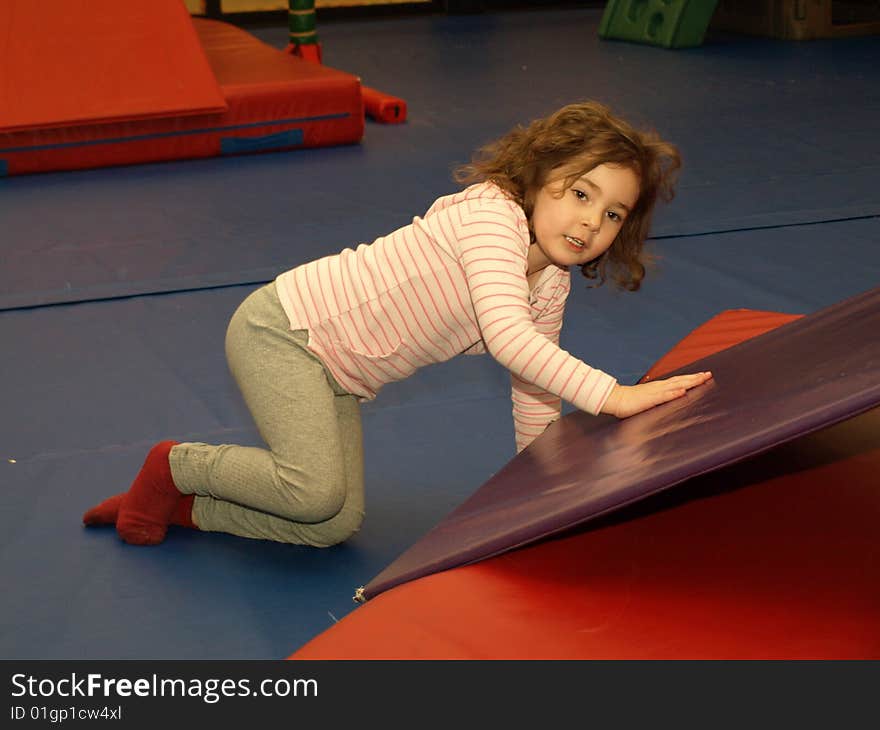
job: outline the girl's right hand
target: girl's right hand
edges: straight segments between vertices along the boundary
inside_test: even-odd
[[[704,383],[712,378],[711,372],[702,372],[694,374],[676,376],[663,380],[651,381],[631,386],[616,385],[609,396],[601,412],[613,415],[619,418],[625,418],[656,406],[684,396],[688,390]]]

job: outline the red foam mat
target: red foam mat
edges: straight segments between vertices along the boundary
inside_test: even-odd
[[[880,658],[880,544],[876,539],[880,502],[875,476],[880,467],[880,410],[875,410],[784,445],[755,458],[696,479],[653,502],[582,531],[406,583],[381,593],[291,655],[291,659],[840,659]],[[786,323],[792,315],[740,310],[725,312],[698,328],[652,368],[653,376]]]
[[[33,129],[113,120],[176,116],[225,110],[226,102],[195,35],[189,14],[181,0],[151,0],[147,2],[120,2],[116,0],[90,0],[86,3],[67,0],[2,0],[0,14],[0,130]]]
[[[360,80],[352,74],[301,60],[264,43],[245,31],[220,21],[187,18],[223,95],[226,111],[156,118],[121,118],[101,123],[80,123],[0,133],[0,176],[55,170],[64,170],[285,149],[356,143],[364,136],[364,114]]]
[[[722,312],[694,330],[653,365],[641,380],[655,379],[689,364],[746,340],[756,337],[800,318],[802,315],[743,309]]]

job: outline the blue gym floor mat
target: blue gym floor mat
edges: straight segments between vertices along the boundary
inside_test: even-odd
[[[135,548],[120,542],[112,528],[84,529],[79,521],[83,511],[104,497],[127,488],[152,443],[163,438],[259,443],[247,412],[226,369],[221,343],[229,315],[253,287],[239,287],[0,312],[0,338],[9,345],[0,364],[6,407],[0,423],[0,477],[6,494],[0,514],[0,574],[12,589],[0,612],[0,651],[8,658],[281,658],[354,608],[352,589],[377,574],[514,457],[507,374],[488,357],[464,357],[419,371],[405,382],[389,384],[364,410],[368,518],[351,543],[323,551],[174,529],[168,542],[154,548]],[[723,309],[741,307],[807,313],[871,286],[880,273],[871,241],[880,239],[880,222],[853,222],[666,240],[663,265],[637,294],[583,288],[576,278],[562,345],[631,383],[690,330]],[[852,270],[847,280],[828,280],[828,240]],[[785,271],[792,249],[804,254]],[[719,252],[736,250],[735,266]]]

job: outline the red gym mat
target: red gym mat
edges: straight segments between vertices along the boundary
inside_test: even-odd
[[[0,5],[0,23],[2,83],[0,87],[0,131],[66,126],[89,122],[174,116],[223,111],[227,104],[200,45],[182,0],[152,0],[143,3],[114,0],[5,0]]]
[[[875,409],[831,427],[797,439],[751,459],[696,478],[571,534],[402,584],[376,596],[290,656],[297,659],[880,659],[880,543],[876,539],[880,508],[876,476],[880,466],[880,410]],[[653,375],[755,336],[793,319],[792,315],[738,310],[722,313],[694,331],[651,369]]]
[[[39,45],[52,55],[40,61],[36,74],[55,79],[63,88],[59,99],[50,102],[47,82],[39,84],[40,94],[22,90],[34,71],[24,67],[33,60],[34,52],[22,50],[20,39],[5,52],[0,72],[0,98],[7,109],[13,93],[31,99],[29,111],[0,112],[0,176],[72,169],[354,143],[361,140],[364,130],[364,106],[359,78],[354,75],[303,60],[265,44],[247,32],[223,22],[188,17],[179,0],[144,3],[123,3],[95,0],[108,5],[106,18],[75,3],[48,3],[57,10],[53,20],[61,29],[82,29],[81,39],[95,47],[71,49],[68,41],[59,44],[68,57],[46,42]],[[34,9],[48,4],[15,0],[10,6],[0,2],[0,33],[21,32],[20,9],[34,6],[24,15],[32,20],[43,15]],[[121,78],[133,78],[131,86],[123,87]],[[118,59],[119,69],[108,70]],[[71,71],[58,70],[69,63]]]

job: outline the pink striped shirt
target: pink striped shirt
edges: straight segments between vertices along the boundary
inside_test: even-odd
[[[309,349],[320,358],[341,386],[364,401],[372,399],[384,384],[407,377],[423,365],[445,361],[459,354],[489,353],[511,373],[513,413],[518,451],[524,448],[561,414],[561,398],[590,413],[598,414],[617,380],[570,355],[558,345],[570,280],[569,271],[550,264],[531,290],[527,281],[528,225],[523,210],[492,183],[481,183],[438,199],[422,218],[370,243],[310,262],[281,274],[276,281],[278,295],[293,328],[309,331]]]

